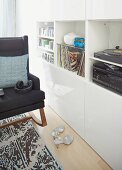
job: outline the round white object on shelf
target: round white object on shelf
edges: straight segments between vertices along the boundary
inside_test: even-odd
[[[72,32],[67,34],[64,36],[64,43],[68,44],[69,45],[74,45],[74,39],[77,37],[81,37],[75,33]]]

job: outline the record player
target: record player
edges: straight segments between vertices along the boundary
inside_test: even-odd
[[[104,60],[116,63],[121,64],[122,64],[122,49],[119,49],[119,46],[116,46],[116,49],[107,49],[103,51],[96,52],[94,53],[94,57]]]

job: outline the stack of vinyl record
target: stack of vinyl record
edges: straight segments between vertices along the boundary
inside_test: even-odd
[[[58,44],[58,64],[59,66],[64,68],[70,71],[72,71],[79,75],[83,77],[85,76],[85,71],[84,73],[85,67],[84,69],[85,63],[85,56],[84,49],[80,48],[77,48],[73,46],[71,46],[64,44]]]

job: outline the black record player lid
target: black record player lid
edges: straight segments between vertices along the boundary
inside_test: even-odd
[[[106,55],[118,56],[122,56],[122,49],[107,49],[103,51]]]
[[[122,64],[122,49],[106,49],[106,50],[98,52],[96,52],[94,53],[94,57],[104,60],[116,63],[121,64]]]

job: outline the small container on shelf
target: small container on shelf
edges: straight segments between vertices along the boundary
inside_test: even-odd
[[[53,50],[53,41],[49,41],[49,49]]]
[[[40,39],[39,46],[46,47],[48,45],[49,47],[49,40],[45,39]]]
[[[54,37],[54,28],[53,27],[49,27],[47,28],[48,32],[47,30],[47,36],[52,37]]]
[[[40,39],[39,44],[39,48],[41,48],[41,50],[48,51],[49,52],[53,52],[51,53],[55,52],[53,50],[53,41],[48,40],[44,39]]]
[[[39,35],[43,37],[50,37],[48,38],[53,37],[54,37],[54,28],[52,27],[41,27],[39,30]]]

